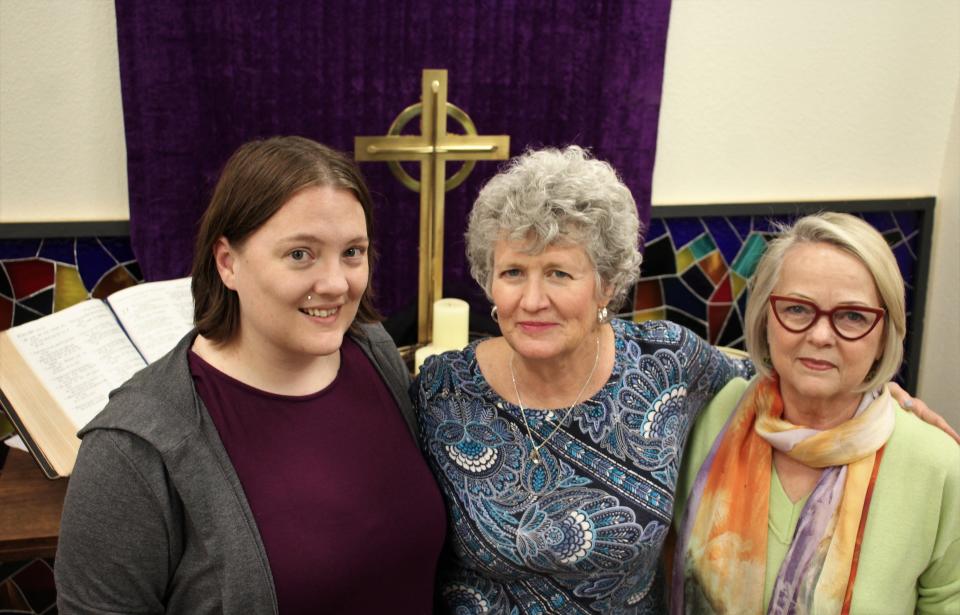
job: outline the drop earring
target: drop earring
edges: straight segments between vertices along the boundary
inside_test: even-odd
[[[603,324],[607,318],[608,314],[607,306],[599,307],[597,313],[597,318],[598,324]]]

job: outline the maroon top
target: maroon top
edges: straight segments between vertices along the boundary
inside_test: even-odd
[[[280,613],[342,613],[407,613],[420,615],[432,612],[434,577],[447,522],[440,492],[396,404],[373,364],[353,341],[345,337],[341,352],[341,366],[335,380],[322,391],[306,396],[282,396],[255,389],[215,369],[191,351],[188,358],[195,385],[210,414],[239,477],[261,535],[271,567]]]

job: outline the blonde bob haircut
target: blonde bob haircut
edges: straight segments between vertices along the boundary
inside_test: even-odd
[[[871,274],[884,309],[882,354],[868,373],[865,381],[855,392],[873,390],[891,380],[901,364],[906,325],[905,302],[905,287],[897,262],[887,243],[877,230],[859,218],[848,214],[831,212],[823,212],[800,218],[791,226],[784,226],[779,229],[783,233],[770,242],[749,285],[750,291],[745,318],[746,347],[758,372],[770,376],[772,367],[767,334],[767,326],[769,317],[768,300],[778,282],[783,261],[791,248],[800,243],[825,243],[843,250],[859,259]]]

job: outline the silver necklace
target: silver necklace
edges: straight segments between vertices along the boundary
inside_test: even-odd
[[[588,377],[580,389],[571,406],[567,409],[562,418],[557,423],[554,428],[546,438],[538,445],[534,441],[533,434],[526,416],[524,406],[517,385],[514,367],[514,361],[515,353],[511,354],[510,365],[510,371],[513,385],[518,404],[532,449],[531,459],[534,464],[541,464],[541,459],[540,450],[545,446],[566,420],[569,415],[580,399],[590,381],[591,381],[598,366],[600,345],[599,336],[596,339],[596,349],[595,360],[591,371]]]

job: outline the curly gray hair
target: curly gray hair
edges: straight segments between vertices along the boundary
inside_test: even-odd
[[[628,290],[638,279],[641,260],[639,249],[640,226],[636,205],[631,193],[608,163],[592,158],[589,152],[578,146],[569,146],[561,150],[554,148],[528,151],[510,161],[505,169],[489,180],[480,192],[470,214],[466,235],[467,253],[472,275],[490,298],[495,243],[504,238],[513,241],[530,239],[529,252],[536,255],[552,244],[572,242],[583,247],[596,270],[598,295],[604,287],[611,291],[610,310],[614,311],[621,306]]]

